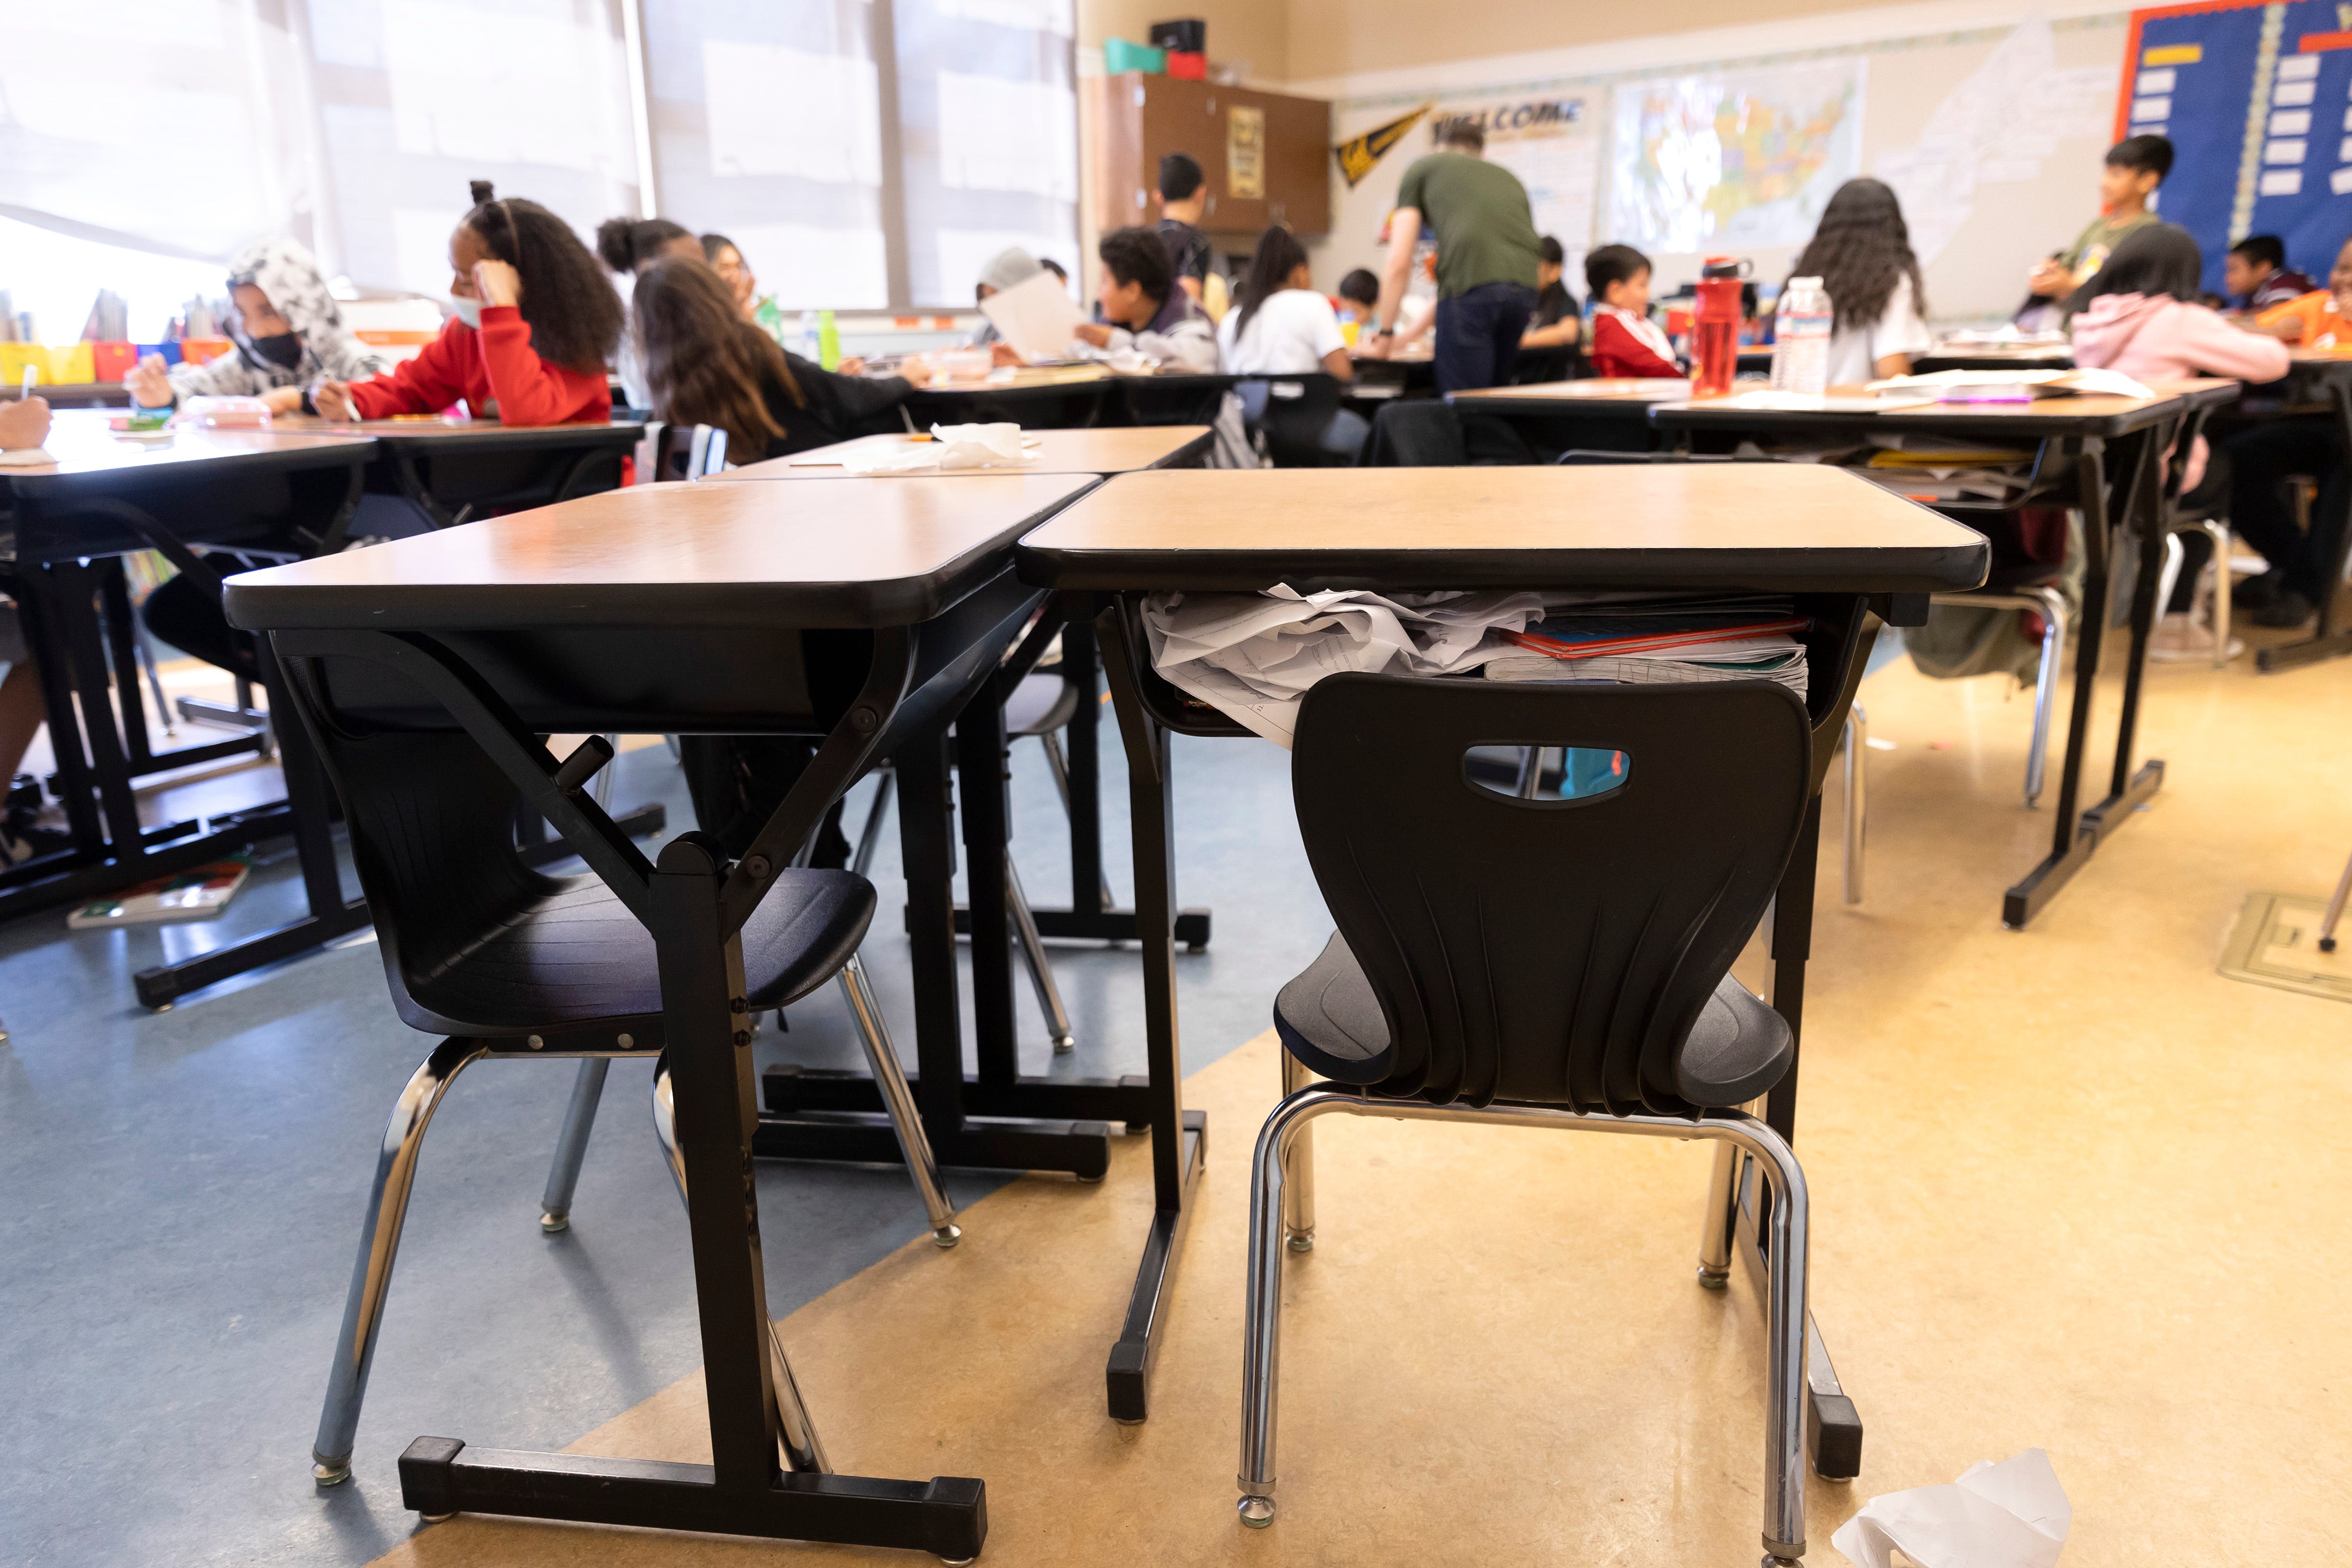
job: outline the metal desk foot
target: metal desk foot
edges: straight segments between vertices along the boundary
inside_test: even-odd
[[[1063,907],[1033,906],[1031,910],[1040,935],[1049,939],[1114,942],[1137,941],[1136,912],[1130,908],[1107,908],[1097,910],[1084,910]],[[1212,913],[1208,909],[1188,908],[1178,911],[1174,920],[1175,940],[1192,952],[1204,951],[1211,939]],[[955,909],[956,932],[961,936],[970,935],[969,909],[960,904]]]
[[[2127,788],[2120,795],[2111,795],[2081,813],[2074,840],[2063,855],[2053,853],[2004,894],[2002,921],[2007,929],[2021,931],[2092,858],[2101,843],[2128,821],[2133,811],[2160,790],[2166,767],[2162,759],[2149,759],[2136,771]]]
[[[1156,1209],[1150,1227],[1121,1335],[1111,1350],[1106,1371],[1109,1415],[1116,1421],[1131,1425],[1148,1419],[1150,1381],[1164,1335],[1171,1279],[1182,1250],[1193,1210],[1193,1187],[1204,1162],[1206,1135],[1204,1111],[1189,1110],[1182,1112],[1182,1185],[1180,1207]]]

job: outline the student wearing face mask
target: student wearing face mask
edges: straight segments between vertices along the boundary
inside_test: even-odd
[[[298,242],[281,237],[257,241],[234,258],[227,280],[233,306],[227,325],[236,351],[203,364],[184,363],[167,368],[159,355],[146,355],[125,380],[136,404],[159,408],[194,395],[259,395],[275,413],[291,413],[302,407],[305,386],[322,379],[348,380],[383,374],[386,363],[348,330],[310,253]]]
[[[609,420],[611,403],[605,365],[622,331],[623,306],[596,258],[559,216],[527,199],[494,199],[488,182],[475,182],[476,203],[450,237],[453,315],[436,339],[391,374],[365,381],[326,380],[312,394],[319,413],[333,418],[380,418],[400,414],[437,413],[463,399],[477,416],[493,416],[510,426]]]

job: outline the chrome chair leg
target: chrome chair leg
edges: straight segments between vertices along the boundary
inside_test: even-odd
[[[415,1175],[419,1145],[432,1118],[458,1072],[486,1052],[480,1042],[461,1037],[445,1039],[412,1076],[397,1100],[384,1132],[313,1451],[313,1479],[322,1486],[348,1479],[356,1429]]]
[[[1867,721],[1865,710],[1858,702],[1851,705],[1843,733],[1845,799],[1843,845],[1843,901],[1850,906],[1861,904],[1864,897],[1867,800]]]
[[[909,1086],[889,1037],[886,1022],[858,956],[853,954],[839,976],[842,991],[855,1019],[874,1080],[888,1111],[902,1155],[928,1213],[935,1244],[943,1248],[954,1247],[961,1237],[952,1205],[944,1193],[934,1157]]]
[[[1005,892],[1007,906],[1041,1010],[1048,1020],[1054,1053],[1060,1056],[1075,1050],[1074,1033],[1034,916],[1010,855],[1005,858]]]
[[[2212,616],[2214,637],[2212,666],[2217,669],[2225,668],[2230,661],[2231,603],[2231,559],[2232,545],[2231,529],[2228,523],[2220,520],[2207,519],[2200,525],[2212,542],[2215,582]]]
[[[2348,858],[2325,912],[2317,939],[2319,952],[2329,953],[2335,952],[2337,943],[2335,932],[2348,901],[2352,900],[2352,858]]]
[[[1047,731],[1038,735],[1067,821],[1073,816],[1072,795],[1067,761],[1057,732]],[[1115,900],[1108,879],[1105,875],[1100,880],[1100,899],[1102,909],[1114,908]]]
[[[887,767],[875,770],[876,789],[850,867],[855,873],[862,877],[866,875],[879,842],[881,827],[891,800],[895,784],[895,773]]]
[[[829,1475],[833,1470],[794,1379],[772,1321],[767,1326],[772,1378],[780,1411],[779,1457],[787,1472]],[[666,1053],[657,1060],[652,1096],[652,1120],[682,1204],[687,1199],[687,1180],[683,1156],[676,1133],[674,1096]]]
[[[617,768],[619,734],[608,732],[601,736],[613,754],[613,760],[597,772],[592,784],[592,796],[600,810],[609,811],[613,794],[614,775]]]
[[[2185,547],[2178,532],[2167,532],[2164,539],[2164,561],[2160,571],[2156,605],[2156,615],[2159,619],[2167,612],[2185,559]]]
[[[1288,1249],[1297,1252],[1312,1251],[1315,1241],[1316,1221],[1312,1123],[1301,1125],[1290,1140],[1283,1173],[1286,1194],[1283,1223]],[[1312,1074],[1287,1051],[1277,1047],[1282,1067],[1282,1089],[1285,1099],[1313,1083]]]
[[[568,1215],[610,1064],[609,1058],[583,1058],[562,1126],[542,1200],[541,1229],[549,1235],[568,1229]]]
[[[1715,1150],[1702,1231],[1700,1257],[1697,1271],[1699,1283],[1709,1289],[1727,1289],[1737,1220],[1740,1155],[1732,1144],[1721,1142]]]
[[[2045,624],[2036,684],[2035,704],[2024,788],[2026,808],[2034,810],[2044,787],[2050,731],[2058,697],[2058,683],[2068,636],[2067,611],[2063,596],[2056,588],[2044,586],[2021,591],[2040,603],[2036,606]]]
[[[1742,1111],[1707,1111],[1697,1120],[1659,1115],[1614,1115],[1550,1107],[1433,1105],[1411,1100],[1373,1100],[1328,1085],[1291,1093],[1270,1113],[1253,1156],[1244,1322],[1244,1397],[1238,1482],[1240,1521],[1252,1528],[1267,1528],[1276,1517],[1275,1467],[1286,1178],[1295,1138],[1313,1118],[1332,1111],[1403,1121],[1451,1121],[1493,1125],[1578,1128],[1653,1137],[1719,1139],[1756,1161],[1772,1190],[1767,1296],[1768,1394],[1762,1542],[1769,1561],[1790,1563],[1804,1554],[1804,1419],[1806,1405],[1808,1198],[1802,1172],[1787,1143],[1765,1123]]]

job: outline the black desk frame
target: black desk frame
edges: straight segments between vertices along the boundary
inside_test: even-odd
[[[2021,931],[2162,785],[2166,763],[2153,757],[2134,767],[2137,731],[2163,558],[2163,516],[2179,476],[2179,463],[2167,475],[2161,455],[2176,446],[2183,458],[2205,409],[2232,394],[2225,391],[2188,395],[2149,417],[2110,422],[2111,435],[2057,435],[2012,416],[1922,416],[1906,420],[1900,411],[1861,416],[1858,428],[1949,431],[1955,436],[2042,441],[2034,473],[2055,478],[2055,498],[2082,513],[2085,556],[2073,694],[2050,853],[2003,895],[2002,924]],[[2109,789],[2099,801],[2078,811],[2095,689],[2110,605],[2110,577],[2119,533],[2127,532],[2139,543],[2130,605],[2128,658]],[[1814,435],[1839,426],[1832,416],[1675,404],[1660,409],[1653,419],[1685,440],[1735,430],[1794,430]]]
[[[477,505],[485,501],[511,510],[517,505],[552,505],[590,492],[591,470],[601,463],[611,463],[616,487],[620,467],[644,436],[644,426],[624,423],[478,428],[449,434],[405,434],[396,429],[367,429],[378,444],[366,478],[370,492],[404,498],[437,530],[468,521]],[[509,469],[490,487],[467,484],[467,469],[487,467]],[[516,486],[513,468],[535,456],[541,458],[541,470],[527,485]],[[471,490],[480,491],[452,508],[447,498]]]
[[[1153,1242],[1130,1306],[1127,1333],[1113,1354],[1114,1374],[1127,1357],[1147,1380],[1168,1310],[1165,1277],[1153,1277],[1153,1261],[1181,1250],[1200,1153],[1191,1136],[1202,1113],[1181,1110],[1181,1069],[1174,984],[1173,859],[1169,767],[1171,735],[1250,739],[1255,733],[1170,685],[1152,669],[1139,616],[1139,591],[1098,592],[1097,630],[1128,751],[1150,1056],[1154,1087],[1166,1110],[1183,1117],[1185,1142],[1156,1136]],[[1776,894],[1770,939],[1773,1005],[1791,1027],[1792,1050],[1801,1050],[1805,973],[1813,913],[1822,784],[1879,623],[1921,625],[1927,606],[1925,595],[1798,594],[1799,607],[1815,618],[1804,639],[1815,679],[1807,705],[1812,720],[1812,794],[1798,844]],[[1860,1415],[1842,1389],[1826,1346],[1809,1319],[1808,1447],[1819,1475],[1847,1479],[1858,1473],[1862,1437]],[[1733,1191],[1739,1204],[1730,1215],[1743,1252],[1760,1270],[1769,1247],[1769,1195],[1754,1172]],[[1793,1056],[1790,1069],[1769,1098],[1764,1120],[1793,1142],[1800,1058]],[[1709,1226],[1727,1221],[1710,1214]]]
[[[2332,555],[2323,565],[2324,595],[2318,605],[2318,622],[2312,637],[2259,650],[2256,657],[2257,671],[2267,674],[2302,668],[2352,654],[2352,606],[2347,606],[2345,582],[2347,562],[2352,562],[2352,522],[2339,527]],[[2290,374],[2291,381],[2321,381],[2323,399],[2336,419],[2347,461],[2352,461],[2352,359],[2332,362],[2297,361]],[[2225,589],[2228,581],[2225,570],[2221,576]]]
[[[919,986],[919,1025],[927,1063],[944,1030],[951,1050],[957,1006],[945,858],[946,815],[917,805],[944,783],[945,727],[1001,668],[1001,653],[1039,603],[1006,568],[927,622],[877,627],[865,682],[817,747],[815,758],[737,862],[698,831],[677,836],[651,863],[588,793],[594,767],[563,778],[565,767],[449,638],[413,632],[278,631],[270,637],[307,689],[317,689],[307,661],[325,658],[369,659],[395,668],[436,700],[653,934],[660,964],[666,1046],[675,1083],[714,1463],[705,1466],[468,1448],[461,1439],[420,1436],[400,1459],[404,1503],[429,1518],[461,1511],[927,1551],[956,1563],[977,1556],[987,1531],[983,1484],[974,1478],[887,1480],[780,1468],[781,1418],[772,1363],[758,1205],[747,1163],[771,1141],[757,1113],[740,929],[843,793],[886,751],[896,754],[908,785],[903,818],[919,962],[936,973],[944,956],[946,984]],[[958,1075],[927,1073],[918,1093],[928,1123],[943,1109]]]

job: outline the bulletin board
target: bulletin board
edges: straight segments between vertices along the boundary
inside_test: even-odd
[[[2229,246],[2251,234],[2277,235],[2284,243],[2290,267],[2324,277],[2352,226],[2352,17],[2336,0],[2211,0],[2200,4],[2137,11],[2131,14],[2115,134],[2159,133],[2173,139],[2178,161],[2158,200],[2160,216],[2195,234],[2205,258],[2205,287],[2219,292],[2223,258]]]

